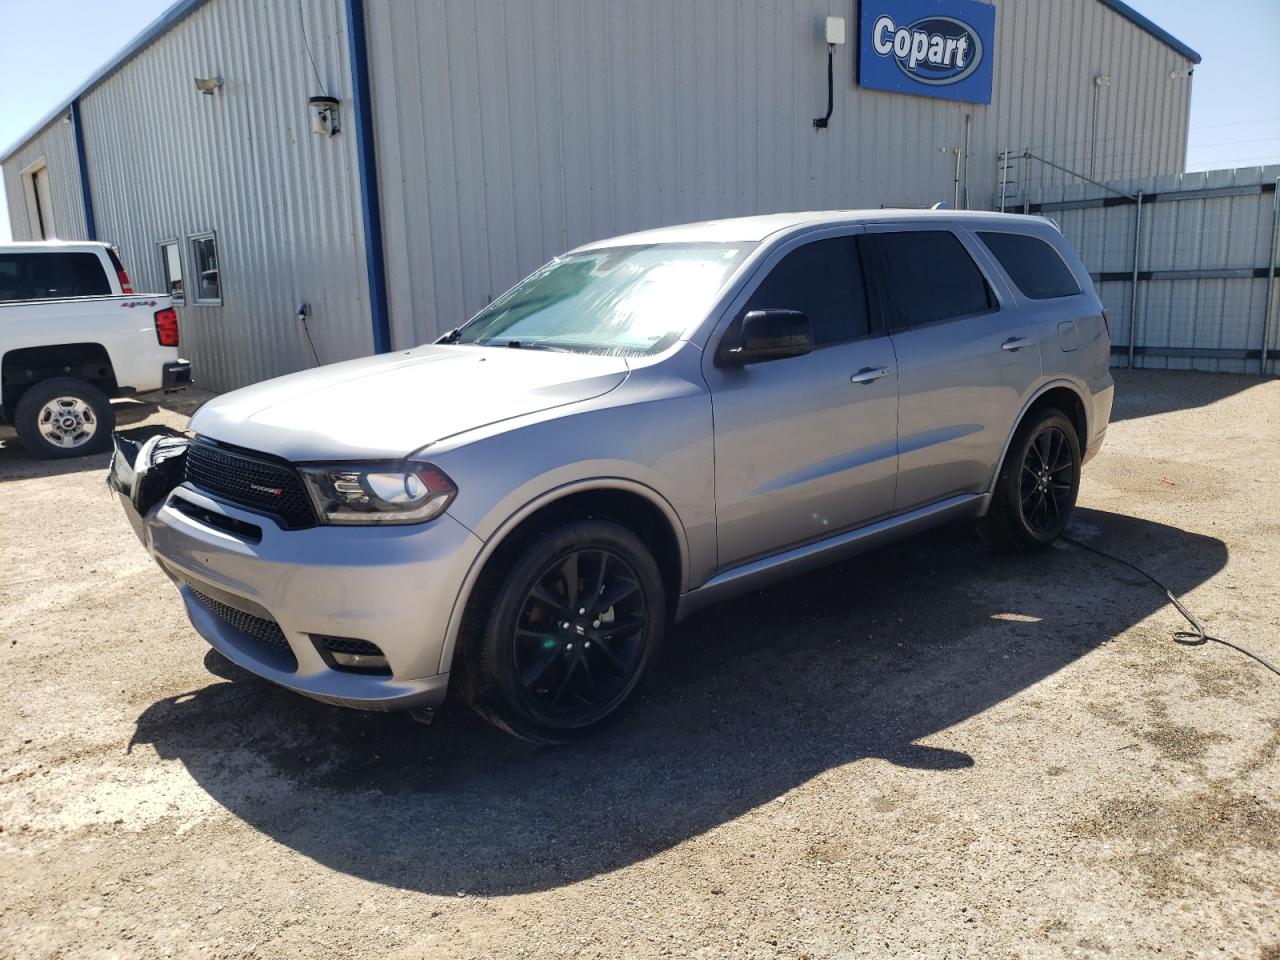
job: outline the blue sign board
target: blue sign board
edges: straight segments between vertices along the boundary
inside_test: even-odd
[[[858,69],[858,83],[867,88],[938,98],[983,103],[991,103],[995,29],[995,6],[975,0],[861,0]]]

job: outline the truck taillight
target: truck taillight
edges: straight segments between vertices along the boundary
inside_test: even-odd
[[[122,294],[133,294],[133,289],[128,274],[124,269],[118,269],[117,274],[118,280],[120,284]]]
[[[154,320],[157,338],[160,345],[170,347],[177,347],[179,343],[179,326],[176,311],[170,307],[154,313]]]

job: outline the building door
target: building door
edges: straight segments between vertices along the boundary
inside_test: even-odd
[[[56,237],[52,214],[52,205],[47,167],[43,163],[24,173],[23,177],[28,209],[29,228],[35,239],[51,239]]]
[[[787,309],[805,312],[812,325],[815,344],[812,353],[734,368],[715,365],[715,343],[704,359],[704,372],[711,391],[714,416],[715,486],[720,569],[763,555],[827,537],[886,515],[892,507],[896,467],[897,383],[892,345],[868,305],[857,234],[846,228],[843,235],[793,242],[776,253],[724,336],[733,336],[745,312],[762,309]]]

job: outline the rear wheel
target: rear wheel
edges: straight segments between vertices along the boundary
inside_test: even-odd
[[[114,412],[106,395],[91,383],[74,377],[58,377],[35,384],[20,397],[14,412],[14,427],[25,448],[34,456],[41,459],[63,459],[97,453],[109,449],[115,424]]]
[[[1082,461],[1079,442],[1073,423],[1060,411],[1050,407],[1029,417],[1019,427],[1002,466],[988,513],[980,523],[980,531],[995,546],[1002,549],[1035,549],[1050,545],[1062,535],[1068,524],[1077,499]]]
[[[463,653],[464,695],[479,713],[509,732],[537,743],[558,743],[585,737],[615,717],[634,693],[666,627],[665,596],[657,563],[643,542],[626,528],[608,521],[590,520],[571,523],[541,536],[527,545],[499,581],[479,597],[489,610]]]

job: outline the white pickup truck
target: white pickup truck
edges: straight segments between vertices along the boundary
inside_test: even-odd
[[[65,458],[109,450],[115,417],[108,398],[179,389],[191,382],[191,364],[179,357],[178,319],[169,295],[135,294],[115,249],[105,243],[47,241],[0,244],[0,422],[11,423],[28,452],[39,458]]]

